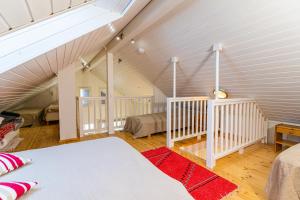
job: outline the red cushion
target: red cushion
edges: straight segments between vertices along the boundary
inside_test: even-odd
[[[35,182],[0,182],[0,199],[9,199],[14,200],[21,197],[22,196],[28,191],[36,185],[38,184]]]
[[[12,154],[4,153],[0,153],[0,175],[2,175],[14,170],[30,162],[30,159],[25,159],[21,157]]]

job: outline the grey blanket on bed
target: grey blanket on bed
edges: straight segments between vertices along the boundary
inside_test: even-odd
[[[278,155],[278,157],[274,160],[271,172],[268,181],[266,188],[267,195],[269,200],[299,200],[300,196],[300,158],[299,160],[300,152],[300,144],[298,144],[292,147],[291,147]]]
[[[154,133],[165,132],[166,130],[166,113],[164,112],[162,113],[156,113],[143,115],[137,116],[127,117],[125,125],[124,130],[125,131],[133,133],[135,138],[143,137],[146,136],[150,135]]]

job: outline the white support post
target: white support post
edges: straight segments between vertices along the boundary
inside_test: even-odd
[[[171,133],[172,135],[171,126],[171,102],[169,98],[167,100],[167,146],[170,148],[174,146],[174,141],[173,143],[172,138]]]
[[[107,51],[106,57],[106,61],[107,79],[107,102],[108,128],[108,133],[110,134],[114,134],[114,94],[114,85],[113,68],[114,68],[113,61],[113,54],[108,52]]]
[[[173,98],[176,98],[176,70],[177,64],[179,60],[178,57],[173,57],[172,56],[171,61],[173,64]]]
[[[220,61],[220,51],[222,51],[222,44],[220,43],[218,43],[213,45],[213,50],[216,54],[216,66],[215,73],[216,71],[215,84],[215,93],[216,93],[215,97],[217,100],[218,96],[217,94],[220,89],[219,73]]]
[[[73,139],[77,138],[76,115],[76,89],[75,85],[76,81],[75,72],[75,67],[73,64],[59,71],[58,76],[58,84],[59,104],[60,110],[59,115],[60,127],[59,125],[60,131],[60,139],[61,141]]]
[[[214,100],[210,100],[208,101],[207,118],[207,138],[206,149],[206,166],[211,169],[213,169],[216,163],[214,152],[214,113]]]

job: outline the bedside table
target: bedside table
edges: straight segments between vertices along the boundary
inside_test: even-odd
[[[296,126],[284,124],[277,124],[275,128],[275,152],[280,151],[282,150],[282,146],[284,145],[289,147],[294,145],[298,143],[296,142],[285,139],[283,139],[283,134],[288,135],[296,136],[300,137],[300,126]]]

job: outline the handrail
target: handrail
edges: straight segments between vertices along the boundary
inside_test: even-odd
[[[195,96],[191,97],[178,97],[172,98],[174,97],[168,97],[167,100],[172,102],[177,101],[175,102],[184,101],[189,101],[202,100],[206,100],[210,99],[209,97],[205,96]]]
[[[107,97],[80,97],[78,98],[80,130],[81,135],[91,133],[98,133],[107,132],[108,125],[107,110]],[[128,96],[114,96],[114,115],[113,122],[115,130],[120,130],[124,128],[125,122],[127,117],[132,116],[145,114],[149,114],[153,112],[153,96],[138,96],[134,97]]]

